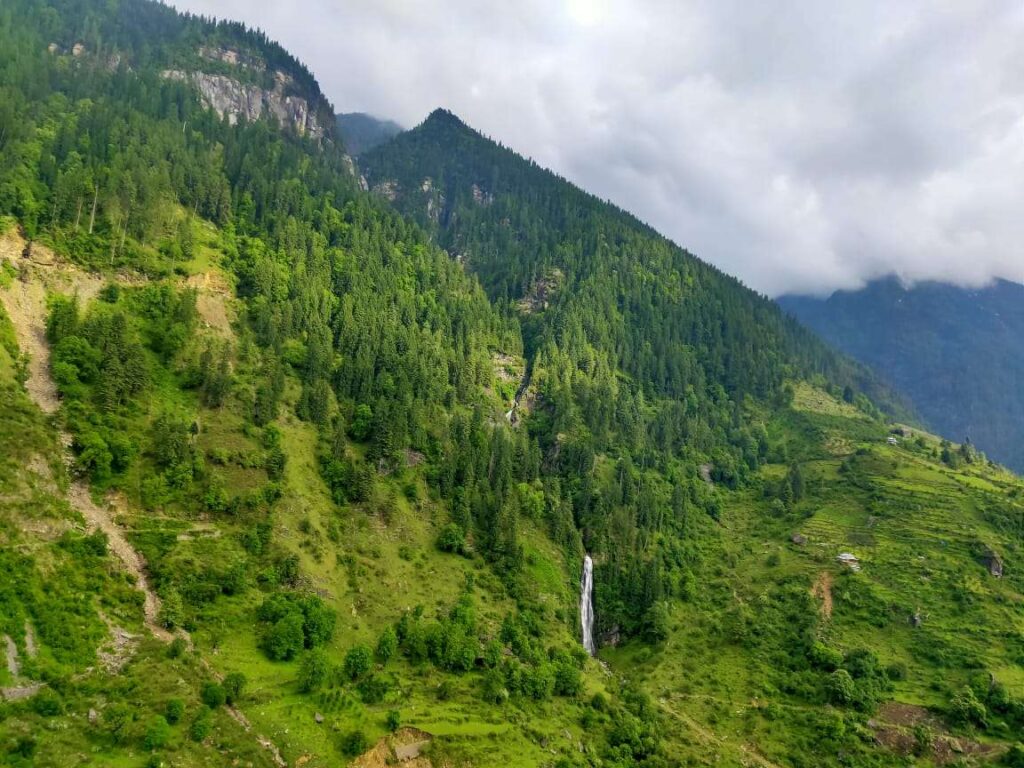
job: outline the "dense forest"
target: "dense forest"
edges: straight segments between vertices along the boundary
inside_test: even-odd
[[[0,627],[7,664],[0,668],[0,760],[13,765],[319,765],[397,759],[399,746],[439,765],[663,766],[684,764],[903,765],[902,724],[868,719],[894,698],[922,707],[913,749],[938,756],[949,739],[986,757],[1020,759],[1011,742],[1024,721],[1024,694],[1013,671],[1024,655],[1012,606],[1021,594],[1022,485],[971,448],[886,422],[904,410],[866,370],[830,349],[773,305],[628,216],[474,132],[443,110],[352,162],[338,131],[312,136],[272,117],[236,114],[179,70],[269,91],[284,83],[333,127],[333,110],[309,71],[259,31],[178,13],[149,0],[13,0],[0,9],[0,532]],[[600,665],[581,647],[578,598],[583,554],[593,554]],[[835,554],[848,547],[868,552],[866,574],[836,565]],[[932,555],[918,572],[899,567],[915,543]],[[968,637],[949,630],[963,617],[980,629]]]
[[[520,319],[532,390],[543,404],[526,425],[560,480],[560,490],[591,550],[606,556],[597,570],[602,631],[635,636],[655,620],[651,613],[670,584],[688,572],[682,562],[688,514],[717,516],[718,498],[699,477],[702,465],[710,480],[733,489],[740,487],[769,459],[769,440],[755,403],[779,404],[792,396],[787,381],[813,377],[871,414],[877,411],[865,392],[894,409],[884,390],[863,370],[834,352],[764,299],[622,212],[471,130],[449,111],[437,110],[420,126],[364,155],[360,163],[370,182],[478,276],[495,305]],[[598,456],[610,460],[615,468],[600,472]]]

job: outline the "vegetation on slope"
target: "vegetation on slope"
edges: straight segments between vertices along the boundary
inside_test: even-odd
[[[466,271],[430,238],[455,246],[428,218],[426,231],[359,189],[339,145],[305,139],[270,123],[221,120],[182,82],[159,74],[209,38],[289,68],[273,46],[237,27],[187,20],[138,0],[104,4],[16,0],[17,14],[0,12],[0,83],[20,119],[0,110],[0,208],[34,245],[6,232],[4,297],[50,290],[49,305],[9,332],[0,327],[13,405],[0,420],[13,457],[0,478],[16,490],[34,484],[33,456],[52,456],[60,426],[71,432],[71,490],[86,480],[135,560],[145,558],[148,593],[108,555],[109,546],[60,501],[64,470],[55,466],[53,501],[30,500],[6,521],[2,557],[20,558],[2,629],[29,656],[25,616],[35,628],[44,692],[0,707],[0,748],[8,763],[62,765],[79,758],[105,764],[335,764],[359,754],[403,724],[425,731],[434,764],[647,766],[718,763],[902,764],[902,754],[874,747],[866,718],[889,697],[929,705],[978,741],[1008,741],[1019,721],[1019,549],[1020,485],[965,449],[932,443],[889,448],[879,412],[858,389],[863,375],[755,296],[609,208],[497,151],[515,188],[469,190],[466,204],[507,214],[478,220]],[[816,547],[757,554],[842,503],[841,514],[887,516],[874,544],[851,542],[844,528],[804,534]],[[578,648],[577,586],[584,547],[596,555],[596,610],[611,675]],[[980,615],[1006,607],[970,640],[953,634],[943,590],[970,567],[979,579],[963,588]],[[934,589],[917,589],[887,560],[912,534],[941,554]],[[834,576],[831,619],[817,613],[809,591],[843,545],[860,547],[862,574]],[[72,611],[51,567],[78,589],[79,647],[62,658],[59,622]],[[951,476],[967,495],[930,519],[914,508],[932,483],[945,498]],[[50,504],[74,522],[66,548],[31,526]],[[20,387],[25,374],[40,405],[39,379],[60,392],[60,411],[50,425]],[[982,543],[999,553],[1008,577],[991,588],[974,553]],[[119,676],[100,664],[119,627],[139,636],[118,654]],[[455,124],[467,163],[492,152],[483,140]],[[737,743],[734,713],[754,696],[763,700]],[[904,611],[919,594],[926,613],[913,634]],[[50,355],[49,367],[17,361],[28,350]],[[422,189],[424,175],[415,168],[401,189]],[[587,215],[541,215],[555,204]],[[998,684],[984,689],[975,673],[987,670]],[[73,44],[88,32],[92,41],[76,57]],[[443,194],[466,194],[461,179]]]
[[[871,282],[859,291],[839,291],[826,299],[794,296],[780,298],[781,305],[840,349],[871,366],[914,402],[922,418],[936,431],[960,439],[968,438],[992,457],[1019,472],[1024,470],[1024,389],[1019,385],[1024,378],[1024,286],[1004,281],[977,290],[926,282],[907,289],[895,277]]]

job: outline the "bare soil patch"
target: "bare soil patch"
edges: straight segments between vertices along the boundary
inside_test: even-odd
[[[821,601],[820,611],[824,619],[831,618],[833,607],[833,598],[832,593],[833,579],[833,575],[829,570],[820,572],[811,589],[812,596]]]

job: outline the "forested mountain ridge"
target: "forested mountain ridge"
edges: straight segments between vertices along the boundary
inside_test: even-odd
[[[825,375],[833,384],[850,385],[884,403],[887,395],[866,371],[842,358],[785,315],[773,304],[671,242],[624,211],[585,192],[469,128],[452,113],[439,108],[416,128],[363,155],[360,165],[371,186],[433,234],[437,242],[476,273],[493,301],[539,310],[538,293],[546,314],[541,322],[526,320],[527,341],[534,349],[543,345],[544,329],[581,315],[585,330],[594,345],[611,354],[609,364],[631,375],[649,393],[682,397],[689,385],[701,389],[701,382],[689,379],[690,367],[698,367],[739,400],[746,394],[763,397],[777,390],[787,376]],[[598,314],[603,320],[593,322],[588,314]]]
[[[355,157],[385,142],[402,131],[401,126],[390,120],[381,119],[365,113],[352,112],[337,114],[337,122],[347,148]]]
[[[420,227],[359,186],[341,144],[282,129],[271,113],[232,122],[212,110],[199,82],[165,75],[201,49],[243,51],[251,33],[140,3],[16,0],[0,11],[0,558],[8,579],[0,581],[0,760],[12,765],[380,765],[407,755],[433,766],[903,765],[912,751],[939,762],[954,749],[972,759],[1001,758],[1024,722],[1020,633],[1022,484],[972,452],[921,433],[898,440],[858,384],[861,373],[733,281],[586,202],[589,219],[536,216],[535,243],[566,239],[562,255],[536,264],[514,238],[500,246],[525,293],[502,293],[470,253],[470,271],[434,243],[441,231]],[[579,579],[585,550],[596,562],[595,604],[602,668],[580,646]],[[514,208],[518,197],[564,203],[543,176],[492,202]],[[502,219],[478,221],[477,243],[495,242]],[[629,267],[613,284],[589,263]],[[834,559],[848,549],[862,558],[857,572]],[[536,279],[521,276],[515,262],[536,266]],[[118,49],[124,66],[101,53]]]
[[[1018,471],[1024,471],[1024,286],[1002,280],[977,290],[930,282],[904,287],[895,277],[872,282],[859,291],[838,291],[826,299],[795,296],[782,297],[779,304],[842,350],[875,369],[915,403],[922,418],[942,434],[969,439],[988,454]]]

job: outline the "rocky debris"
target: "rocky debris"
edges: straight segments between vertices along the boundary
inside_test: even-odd
[[[0,688],[0,700],[9,701],[18,701],[30,698],[40,691],[45,685],[45,683],[34,683],[29,685],[14,687]]]
[[[392,734],[383,738],[369,750],[352,762],[353,768],[380,768],[398,763],[410,768],[431,768],[432,764],[426,756],[422,754],[433,738],[431,734],[412,727],[402,727]]]
[[[13,639],[6,635],[4,635],[6,658],[6,664],[8,672],[14,679],[20,676],[20,666],[18,656],[18,649]]]
[[[710,463],[705,463],[700,466],[699,470],[701,478],[709,485],[713,485],[712,473],[714,469],[714,465]]]
[[[208,60],[221,62],[229,65],[261,72],[265,70],[265,64],[260,58],[241,52],[236,49],[225,47],[201,46],[198,51],[201,57]]]
[[[386,180],[378,183],[373,186],[372,190],[375,194],[379,194],[389,201],[393,202],[397,199],[398,191],[398,185],[397,181],[391,180]]]
[[[88,722],[93,725],[97,724],[99,721],[99,713],[93,708],[89,708],[87,716]]]
[[[33,626],[27,619],[25,625],[25,646],[27,655],[31,658],[36,658],[38,651]]]
[[[794,533],[790,539],[792,543],[799,546],[803,546],[807,544],[807,537],[802,534],[798,533]]]
[[[912,627],[916,628],[920,627],[923,623],[924,619],[922,614],[920,608],[916,608],[910,619],[910,623]]]
[[[97,650],[97,656],[104,670],[110,673],[117,673],[123,668],[132,655],[138,643],[137,636],[112,623],[105,615],[101,614],[101,618],[107,624],[110,640],[107,644]]]
[[[494,198],[493,194],[486,192],[474,183],[471,188],[472,196],[475,204],[484,207],[491,205],[493,202]]]
[[[71,50],[71,54],[75,57],[79,57],[85,53],[85,47],[83,43],[79,42],[74,44]]]
[[[324,721],[324,717],[320,712],[316,712],[314,715],[314,721],[318,724],[322,724]]]
[[[273,90],[266,90],[256,85],[245,83],[225,75],[177,70],[165,70],[161,75],[166,78],[190,83],[196,87],[204,104],[233,125],[243,118],[253,122],[264,116],[274,116],[282,126],[292,129],[300,135],[319,139],[324,137],[325,132],[306,99],[298,96],[288,95],[286,91],[293,81],[291,77],[280,71],[274,73],[275,84]]]
[[[550,273],[536,281],[526,296],[519,300],[518,305],[519,310],[526,314],[532,314],[546,309],[553,294],[557,291],[564,279],[564,274],[558,269],[552,269]]]
[[[856,572],[861,569],[859,558],[853,554],[848,552],[844,552],[839,554],[836,559],[841,564]]]
[[[1002,578],[1004,571],[1004,567],[1002,559],[998,553],[990,549],[986,555],[985,563],[990,575],[996,578]]]

